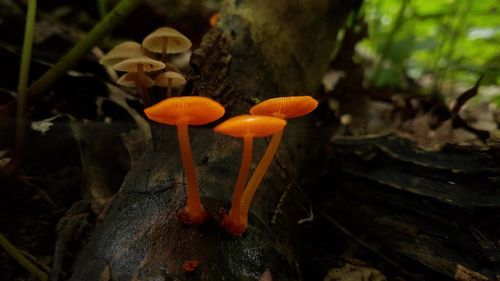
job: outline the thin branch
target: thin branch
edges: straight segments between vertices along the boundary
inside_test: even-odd
[[[44,74],[29,88],[28,93],[30,99],[34,99],[42,93],[49,89],[57,80],[69,70],[104,37],[106,36],[132,12],[143,1],[139,0],[123,0],[103,19],[81,40],[49,70]]]
[[[21,59],[18,85],[17,90],[18,94],[17,103],[16,137],[16,151],[22,153],[25,134],[26,116],[25,112],[28,81],[34,33],[36,14],[37,0],[30,0],[28,4],[25,29]]]
[[[33,274],[41,281],[45,281],[49,278],[48,277],[47,273],[46,273],[40,269],[29,260],[13,245],[9,242],[3,234],[0,234],[0,246],[6,250],[12,258],[16,260],[20,265]]]

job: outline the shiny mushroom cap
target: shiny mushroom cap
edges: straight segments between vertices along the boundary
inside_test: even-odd
[[[130,72],[121,76],[116,82],[118,84],[127,87],[136,87],[136,83],[138,79],[139,74],[135,72]],[[145,86],[149,88],[155,85],[155,83],[149,76],[145,75],[144,74],[141,78]]]
[[[118,71],[133,72],[138,72],[138,66],[142,64],[144,72],[149,72],[159,70],[165,68],[165,64],[145,56],[141,56],[141,57],[130,58],[123,61],[119,63],[114,65],[113,68]]]
[[[126,41],[116,46],[112,49],[98,61],[101,65],[112,66],[126,59],[135,57],[144,56],[144,51],[142,45],[136,42],[132,41]]]
[[[309,96],[292,96],[288,97],[281,97],[269,99],[262,102],[254,106],[250,110],[251,115],[264,115],[277,117],[287,119],[298,117],[305,115],[313,111],[317,107],[318,103],[315,99]]]
[[[178,31],[172,28],[168,27],[161,27],[156,30],[150,34],[144,39],[142,43],[145,48],[152,52],[158,53],[162,53],[162,43],[164,39],[168,38],[167,53],[181,53],[186,51],[191,48],[191,41],[185,36]]]
[[[183,124],[192,125],[203,125],[215,121],[224,115],[225,111],[224,107],[217,102],[207,97],[195,96],[184,96],[182,97],[176,97],[168,98],[144,110],[145,113],[148,118],[159,123],[171,125],[179,125]]]
[[[164,87],[168,87],[169,85],[169,78],[171,81],[171,87],[178,87],[184,85],[186,82],[185,78],[180,74],[176,72],[171,71],[167,71],[158,75],[156,79],[155,84],[158,86]]]
[[[248,137],[246,136],[257,137],[265,137],[273,134],[281,130],[285,126],[287,122],[282,119],[268,116],[250,115],[241,115],[239,116],[233,117],[225,121],[214,128],[215,132],[239,138]]]

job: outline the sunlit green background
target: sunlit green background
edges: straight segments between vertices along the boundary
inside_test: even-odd
[[[480,75],[484,75],[481,85],[480,94],[476,101],[491,101],[500,106],[500,53],[500,0],[431,0],[365,0],[363,8],[364,17],[368,24],[369,36],[357,46],[359,52],[369,57],[374,62],[366,73],[368,81],[377,87],[388,87],[403,88],[407,87],[404,76],[411,77],[424,86],[424,94],[435,93],[456,94],[474,84]]]

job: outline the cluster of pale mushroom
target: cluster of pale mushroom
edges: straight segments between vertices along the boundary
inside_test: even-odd
[[[166,87],[166,97],[172,96],[172,88],[176,88],[185,84],[186,80],[175,65],[167,62],[166,57],[167,54],[176,54],[188,51],[191,47],[191,43],[189,39],[175,29],[168,27],[161,27],[156,30],[143,39],[142,44],[132,41],[124,42],[116,46],[100,59],[100,64],[111,67],[117,71],[127,72],[117,80],[117,84],[129,87],[135,87],[142,100],[145,105],[150,105],[150,101],[148,93],[148,89],[153,86]],[[161,57],[159,60],[155,59],[161,53]]]
[[[317,101],[309,96],[292,96],[275,98],[264,101],[252,107],[249,114],[242,115],[230,118],[213,128],[215,132],[243,139],[243,151],[242,160],[232,197],[232,207],[228,214],[223,214],[221,226],[233,235],[241,235],[247,229],[249,208],[254,195],[270,164],[276,152],[282,137],[283,131],[288,119],[306,115],[317,107]],[[177,126],[178,138],[182,161],[187,184],[187,206],[179,212],[179,220],[184,223],[193,224],[201,224],[209,218],[209,214],[203,208],[199,194],[198,183],[189,140],[188,125],[204,125],[221,118],[225,112],[224,107],[210,98],[197,96],[185,96],[168,98],[152,106],[145,109],[145,114],[152,120],[160,123]],[[252,157],[252,144],[254,138],[270,136],[271,134],[272,138],[262,158],[255,169],[253,175],[247,183]]]

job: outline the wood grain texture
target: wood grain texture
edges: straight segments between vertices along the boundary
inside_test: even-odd
[[[337,179],[327,194],[332,196],[333,202],[326,207],[329,213],[358,235],[363,237],[381,252],[392,256],[397,255],[401,263],[407,258],[457,280],[500,280],[500,247],[498,246],[500,209],[500,152],[494,148],[478,148],[471,146],[446,145],[441,150],[427,151],[419,148],[411,141],[397,134],[387,135],[337,139],[333,141],[334,157],[331,173],[336,175]],[[321,205],[326,206],[324,200]]]

